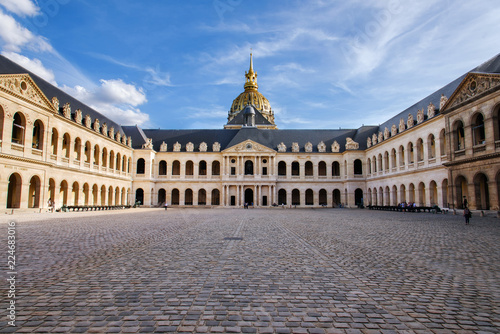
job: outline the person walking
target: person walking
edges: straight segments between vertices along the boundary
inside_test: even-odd
[[[168,208],[168,204],[166,201],[164,204],[165,212]]]
[[[468,208],[465,208],[464,210],[464,214],[463,214],[465,219],[465,223],[466,225],[470,224],[471,212]]]
[[[463,206],[464,210],[466,208],[468,208],[468,202],[465,195],[464,197],[463,195]]]

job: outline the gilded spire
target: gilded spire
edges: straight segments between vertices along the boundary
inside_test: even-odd
[[[245,90],[253,89],[257,90],[258,89],[257,80],[257,74],[253,69],[253,62],[252,53],[250,53],[250,64],[249,71],[245,72],[246,82],[244,86]]]

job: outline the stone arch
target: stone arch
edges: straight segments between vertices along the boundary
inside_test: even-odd
[[[444,179],[441,186],[442,194],[442,203],[443,207],[449,207],[448,198],[448,179]]]
[[[48,188],[48,198],[53,202],[55,201],[56,191],[56,184],[54,179],[52,178],[49,179]]]
[[[24,114],[20,112],[16,112],[13,117],[12,126],[12,131],[11,142],[16,144],[23,145],[24,145],[25,138],[26,124],[26,118]]]
[[[481,210],[490,210],[490,198],[488,184],[488,178],[484,173],[480,172],[475,175],[473,180],[474,184],[474,195],[475,199],[476,209]]]
[[[60,182],[60,191],[59,198],[61,202],[62,205],[68,205],[69,189],[68,181],[64,180]]]
[[[145,159],[141,158],[140,157],[137,161],[136,170],[136,174],[145,174]]]
[[[327,191],[324,189],[320,189],[319,192],[318,197],[319,201],[319,205],[324,206],[328,205],[327,204]],[[326,165],[325,163],[325,167],[326,169]]]
[[[300,174],[300,165],[298,161],[293,161],[291,165],[291,170],[292,176],[299,176]]]
[[[205,160],[201,160],[199,163],[198,168],[198,175],[205,176],[207,175],[207,164]]]
[[[446,137],[446,133],[445,129],[442,129],[440,132],[439,136],[440,146],[440,155],[442,156],[446,155],[447,141]]]
[[[305,164],[304,168],[304,172],[305,176],[313,176],[313,163],[310,161],[306,161]]]
[[[432,180],[429,185],[429,194],[430,206],[438,205],[438,190],[437,183],[433,180]]]
[[[424,144],[422,139],[420,138],[418,138],[416,142],[416,147],[417,161],[419,162],[424,161]]]
[[[108,205],[113,205],[113,200],[114,190],[112,186],[110,185],[108,188]],[[141,204],[144,204],[142,201]]]
[[[179,205],[180,203],[180,193],[179,189],[175,188],[171,190],[171,204],[174,205]]]
[[[83,202],[84,205],[89,205],[90,199],[90,187],[88,183],[84,183],[83,188],[84,201]]]
[[[362,161],[360,159],[356,159],[354,160],[353,169],[354,175],[362,175],[363,173],[363,168]]]
[[[421,206],[425,206],[426,204],[426,188],[424,182],[420,182],[418,188],[418,205]]]
[[[28,207],[31,208],[39,208],[40,206],[41,194],[41,181],[39,176],[35,175],[30,179],[28,197]]]
[[[341,202],[341,193],[339,189],[334,189],[332,193],[332,203],[334,207],[336,207],[340,206]]]
[[[211,193],[211,205],[220,205],[220,193],[219,189],[213,189]]]
[[[167,175],[167,162],[165,160],[161,160],[159,163],[158,174],[163,176]]]
[[[403,184],[401,184],[400,187],[400,194],[399,198],[400,203],[401,203],[405,202],[406,204],[406,186]]]
[[[188,176],[193,176],[194,174],[194,165],[193,161],[189,160],[187,160],[185,166],[185,175]]]
[[[45,127],[44,123],[39,119],[38,119],[33,123],[32,140],[32,148],[36,149],[43,150]]]
[[[363,191],[361,188],[357,188],[354,193],[355,197],[355,205],[359,207],[365,206],[364,205],[364,198]]]
[[[80,187],[79,189],[79,184],[76,180],[72,185],[72,197],[71,195],[72,200],[71,205],[78,205],[79,201],[79,193]]]
[[[185,190],[185,196],[184,205],[193,205],[193,190],[189,188]]]
[[[326,176],[327,174],[327,167],[325,162],[324,161],[320,161],[318,165],[318,175],[321,176]]]
[[[220,175],[220,162],[218,160],[214,160],[212,163],[212,175],[215,176],[216,176]],[[215,205],[220,205],[218,204],[212,204]]]
[[[468,190],[468,186],[467,179],[462,175],[458,175],[455,179],[455,202],[456,200],[455,206],[456,208],[463,209],[464,207],[464,203],[463,198],[468,199],[469,197]]]
[[[140,205],[144,204],[144,190],[141,188],[137,188],[135,194],[135,203],[138,203]]]
[[[95,146],[94,144],[93,160],[93,164],[94,166],[98,166],[100,163],[100,159],[101,155],[100,152],[100,148],[98,144],[96,144]]]
[[[0,143],[3,139],[4,123],[5,116],[5,113],[3,108],[0,104]]]
[[[286,190],[282,188],[283,189],[279,189],[278,194],[278,204],[281,205],[287,205],[287,194]],[[499,183],[500,181],[500,176],[499,178]]]
[[[293,189],[292,192],[292,205],[300,205],[300,191],[297,189]]]
[[[333,163],[332,161],[332,176],[338,176],[336,177],[340,176],[340,165],[338,161],[334,161]]]
[[[94,184],[92,188],[92,205],[96,206],[97,204],[98,206],[98,199],[99,189],[97,184]]]
[[[179,176],[180,174],[180,162],[178,160],[174,160],[172,164],[172,175]]]
[[[391,193],[391,198],[392,202],[391,205],[396,206],[397,206],[398,202],[397,191],[397,186],[395,185],[393,185]]]
[[[244,174],[247,175],[254,175],[254,164],[252,160],[246,160],[244,164]]]
[[[404,166],[405,164],[405,149],[403,145],[400,145],[398,152],[399,156],[400,166]]]
[[[314,203],[314,193],[312,189],[307,189],[305,192],[305,205],[313,205]]]
[[[410,183],[409,187],[408,188],[408,200],[410,203],[414,203],[415,201],[415,187],[413,183]]]
[[[198,205],[206,205],[207,203],[207,197],[206,190],[202,188],[203,189],[199,189],[198,194]]]
[[[50,151],[52,155],[57,155],[58,153],[58,149],[59,135],[58,130],[54,127],[52,128],[51,137],[51,147]]]
[[[454,151],[458,151],[466,149],[465,148],[465,138],[464,125],[462,121],[461,120],[457,120],[453,123],[452,128],[453,147]]]
[[[22,179],[20,174],[16,173],[12,173],[9,177],[8,181],[7,202],[7,208],[20,208],[21,206],[21,199],[22,183]]]
[[[75,138],[73,149],[73,158],[78,161],[82,160],[81,159],[81,149],[82,143],[81,145],[81,140],[78,136],[77,138]]]
[[[108,152],[106,147],[103,147],[101,157],[102,157],[101,162],[102,160],[102,167],[104,167],[106,168],[108,164],[107,162],[108,160]]]
[[[484,119],[485,121],[484,115],[480,112],[478,112],[471,116],[471,124],[472,136],[473,144],[474,146],[479,145],[484,145],[486,140],[485,131],[485,126]]]
[[[428,155],[429,155],[428,158],[431,159],[432,159],[436,157],[436,146],[434,134],[429,134],[428,139],[427,137]]]
[[[106,205],[106,203],[107,195],[106,197],[107,191],[105,185],[102,185],[101,188],[101,205]]]

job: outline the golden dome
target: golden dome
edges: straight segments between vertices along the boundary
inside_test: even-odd
[[[253,65],[252,54],[250,54],[250,67],[248,72],[245,72],[246,81],[244,87],[245,91],[240,94],[233,102],[228,114],[228,122],[232,120],[237,114],[243,110],[246,106],[251,105],[258,111],[262,114],[263,117],[273,124],[274,124],[274,114],[271,108],[269,101],[258,91],[257,78],[257,73],[253,69]]]

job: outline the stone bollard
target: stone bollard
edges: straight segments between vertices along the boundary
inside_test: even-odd
[[[484,217],[485,216],[484,211],[481,210],[480,213],[480,217]]]

